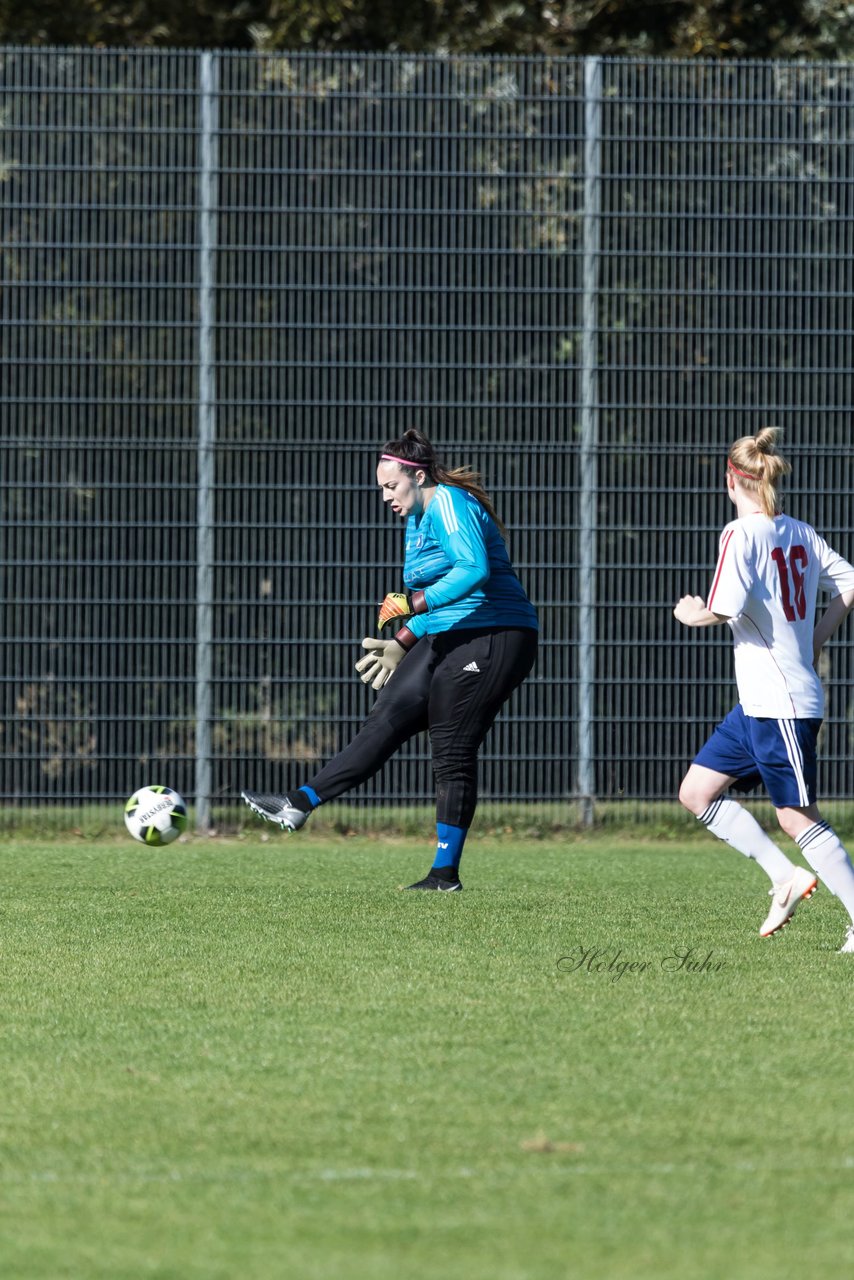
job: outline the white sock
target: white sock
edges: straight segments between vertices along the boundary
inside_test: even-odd
[[[791,878],[796,867],[762,829],[753,816],[737,802],[726,798],[720,798],[711,803],[698,819],[716,836],[759,864],[774,884],[782,884]]]
[[[854,922],[854,868],[844,847],[830,825],[822,820],[810,827],[798,836],[797,841],[805,857],[820,879],[843,904]]]

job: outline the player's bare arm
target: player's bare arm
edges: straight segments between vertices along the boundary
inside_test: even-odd
[[[728,621],[728,615],[717,614],[708,609],[701,597],[686,595],[679,600],[673,611],[675,618],[686,626],[695,627],[715,625]]]
[[[854,588],[841,593],[832,600],[816,626],[813,638],[813,645],[814,661],[817,661],[823,647],[845,619],[854,604]]]

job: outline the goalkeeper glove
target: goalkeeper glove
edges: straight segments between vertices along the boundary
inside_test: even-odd
[[[394,673],[408,650],[416,643],[417,639],[406,627],[402,627],[395,637],[390,640],[385,640],[367,637],[362,641],[362,647],[369,652],[354,665],[363,683],[370,683],[375,690],[381,689]]]
[[[417,591],[410,594],[396,593],[388,593],[381,605],[378,620],[378,629],[381,630],[391,622],[416,614],[427,612],[427,607],[423,591]]]

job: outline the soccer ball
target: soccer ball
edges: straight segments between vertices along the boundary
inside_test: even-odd
[[[125,823],[130,834],[138,841],[155,846],[165,845],[173,841],[186,830],[188,821],[186,803],[176,791],[166,786],[146,786],[137,790],[127,802],[124,813]]]

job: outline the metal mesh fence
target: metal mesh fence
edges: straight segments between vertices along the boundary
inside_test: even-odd
[[[2,796],[6,807],[119,800],[144,781],[167,782],[195,801],[203,824],[235,803],[240,785],[277,790],[301,782],[353,734],[373,699],[351,671],[360,637],[375,632],[377,600],[400,585],[401,533],[378,499],[373,476],[378,446],[410,425],[423,426],[449,461],[480,468],[508,526],[514,563],[541,615],[543,644],[536,671],[503,712],[482,753],[482,797],[563,817],[612,805],[636,819],[650,800],[671,799],[687,761],[735,696],[728,636],[683,634],[670,611],[685,590],[705,595],[720,526],[730,517],[721,474],[729,441],[772,421],[784,427],[794,474],[787,505],[854,558],[849,516],[851,478],[854,67],[821,65],[489,58],[0,50],[0,188],[3,262],[0,522],[3,538]],[[822,753],[822,794],[850,794],[851,641],[843,634],[824,663],[829,698]],[[433,787],[426,742],[415,741],[352,799],[354,823],[376,802],[429,802]]]

